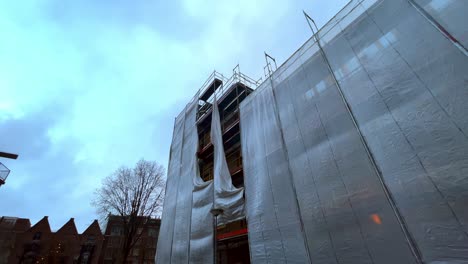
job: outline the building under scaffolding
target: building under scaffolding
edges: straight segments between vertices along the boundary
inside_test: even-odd
[[[413,0],[353,0],[301,47],[279,68],[268,71],[267,79],[259,84],[236,70],[229,80],[214,72],[175,121],[162,223],[156,258],[156,263],[213,263],[215,247],[219,263],[468,263],[468,91],[468,41],[467,20],[468,5],[463,1]],[[210,210],[221,206],[223,213],[215,230]],[[219,149],[224,153],[220,160]]]
[[[214,161],[213,157],[214,153],[213,145],[210,138],[214,94],[218,94],[219,99],[217,99],[219,111],[221,129],[226,160],[232,180],[232,184],[238,188],[244,187],[241,149],[239,107],[241,102],[253,91],[252,87],[256,87],[259,83],[238,71],[238,67],[235,67],[233,76],[228,80],[220,74],[215,71],[208,79],[209,85],[204,89],[202,89],[199,98],[199,108],[197,112],[197,128],[199,135],[199,145],[197,154],[200,173],[203,180],[208,181],[214,179]],[[245,219],[241,219],[224,225],[219,226],[217,231],[218,245],[218,258],[221,263],[245,263],[249,261],[247,234],[247,227]]]

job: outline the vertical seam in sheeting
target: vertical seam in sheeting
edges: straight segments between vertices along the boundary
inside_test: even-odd
[[[247,222],[247,227],[249,222],[247,211],[247,196],[248,198],[247,192],[245,188],[246,186],[244,180],[244,201],[245,205],[244,209],[245,214],[245,218]],[[243,134],[242,123],[241,110],[239,106],[239,126],[241,137],[241,146],[242,156],[244,157],[243,153],[244,151],[242,147],[242,132]],[[252,250],[250,250],[251,240],[251,236],[248,235],[247,238],[248,239],[249,253],[250,260],[252,261],[253,257],[252,256]],[[265,243],[263,243],[264,252],[266,253]],[[262,242],[264,239],[263,232],[261,233],[262,237]],[[262,221],[262,217],[260,215],[260,221]],[[251,231],[249,227],[248,230],[249,233]],[[258,186],[258,184],[253,185],[256,186]],[[252,104],[251,102],[248,104]]]
[[[270,183],[270,188],[274,205],[276,205],[275,198],[275,196],[273,192],[273,186],[270,175],[270,171],[268,168],[268,157],[266,149],[266,144],[263,144],[264,148],[264,149],[266,164],[268,179],[269,185]],[[286,253],[284,248],[283,237],[280,227],[278,219],[278,214],[276,206],[274,206],[275,217],[276,223],[278,227],[278,231],[280,234],[282,240],[281,243],[282,250],[285,257],[285,260],[287,264],[287,262]],[[265,252],[267,258],[268,254],[267,250],[266,249]],[[264,134],[264,129],[262,129],[262,134]],[[262,238],[263,236],[263,230],[262,232]],[[264,137],[265,139],[265,135],[263,135]],[[261,109],[264,110],[266,109]]]
[[[407,229],[407,225],[405,220],[400,214],[396,206],[394,199],[390,192],[388,190],[388,195],[387,199],[391,199],[389,202],[396,217],[400,227],[414,256],[415,253],[412,251],[417,250],[419,256],[422,260],[421,254],[418,249],[415,242],[414,238],[411,234]],[[381,98],[384,98],[380,92],[371,77],[367,70],[363,65],[361,61],[346,35],[344,33],[344,37],[349,44],[351,49],[359,62],[359,63],[363,70],[366,74],[369,80],[372,84],[374,88]],[[401,127],[396,120],[386,102],[384,100],[384,104],[390,114],[390,115],[400,131],[402,131]],[[382,178],[378,180],[381,182],[381,186],[383,189],[384,193],[386,193],[386,187],[385,183]],[[412,146],[404,133],[403,136],[410,147],[414,150]],[[427,176],[427,172],[421,163],[422,168]],[[395,204],[395,208],[393,208],[391,201]],[[420,161],[418,156],[418,161]],[[414,244],[414,249],[412,247]]]
[[[381,173],[375,161],[375,159],[361,131],[354,115],[349,104],[344,95],[341,87],[329,62],[325,52],[321,46],[319,37],[317,31],[316,37],[317,43],[323,59],[327,65],[329,71],[332,76],[335,83],[338,91],[356,130],[363,145],[367,155],[370,160],[372,165],[384,191],[386,197],[393,210],[396,217],[399,222],[410,246],[412,252],[415,258],[418,263],[423,263],[421,257],[420,253],[414,241],[410,235],[395,204],[394,200],[386,186]],[[344,32],[341,28],[341,33],[345,34]],[[367,10],[365,7],[366,13],[367,15]]]
[[[172,157],[173,153],[172,146],[174,142],[174,138],[176,126],[176,122],[177,118],[174,118],[174,125],[173,130],[172,139],[169,156],[168,169],[166,179],[165,193],[164,198],[166,197],[168,187],[168,183],[169,171]],[[171,258],[172,246],[172,235],[171,238],[171,250],[169,255],[169,259]],[[166,200],[164,200],[163,209],[161,216],[163,215],[166,202]],[[157,252],[155,256],[155,262],[157,259]],[[159,240],[159,236],[158,234],[158,238]],[[163,219],[162,221],[164,221]],[[175,212],[175,209],[174,210]]]
[[[329,148],[333,157],[333,162],[339,174],[339,177],[344,188],[347,196],[346,199],[348,202],[354,217],[356,223],[359,228],[359,231],[363,242],[369,257],[372,263],[375,263],[368,247],[365,237],[363,233],[361,224],[358,219],[358,217],[355,211],[351,201],[349,197],[350,193],[343,179],[343,174],[340,169],[337,162],[335,152],[332,147],[330,138],[323,123],[320,113],[320,112],[316,104],[314,104],[315,107],[318,114],[320,123],[327,138]]]
[[[292,104],[292,106],[294,113],[294,117],[296,120],[297,125],[298,123],[298,133],[300,134],[300,138],[303,146],[304,146],[304,150],[306,153],[306,155],[308,166],[310,170],[311,176],[317,196],[320,207],[320,209],[323,219],[326,224],[327,228],[327,231],[330,241],[333,252],[334,258],[335,256],[336,263],[340,263],[336,254],[335,246],[334,243],[329,227],[328,222],[322,203],[320,196],[315,179],[312,168],[311,163],[309,156],[305,147],[304,137],[301,130],[299,126],[299,121],[297,117],[296,110],[294,104]],[[290,86],[289,81],[290,80],[286,80],[287,84],[287,86]],[[305,73],[303,66],[303,65],[302,63],[300,66]],[[306,79],[308,79],[307,75],[306,74]],[[306,236],[307,239],[307,233],[305,236]],[[319,114],[318,112],[317,110],[317,114]],[[308,238],[307,241],[308,243]]]
[[[436,184],[425,167],[420,157],[416,150],[407,137],[403,132],[403,131],[399,124],[394,117],[390,109],[385,101],[384,102],[385,105],[392,117],[395,123],[402,132],[403,136],[408,144],[414,152],[416,157],[424,172],[427,177],[431,183],[444,200],[444,202],[449,209],[452,215],[457,222],[461,228],[462,232],[468,237],[468,233],[464,230],[464,226],[456,214],[451,205],[447,201],[445,196]],[[462,130],[445,110],[432,92],[422,80],[419,75],[415,72],[411,66],[401,54],[393,45],[391,42],[389,42],[391,47],[398,55],[402,60],[410,69],[411,71],[422,85],[428,92],[432,97],[441,110],[447,115],[454,125],[465,137],[467,137]],[[374,87],[381,97],[383,98],[380,92],[376,87],[374,82],[365,68],[363,67],[364,70],[368,76]],[[372,21],[384,36],[384,33],[374,20],[369,16]],[[357,55],[353,48],[351,48],[356,55]],[[360,59],[356,56],[358,60]]]
[[[310,264],[312,262],[309,250],[307,237],[305,233],[305,229],[304,224],[302,218],[302,213],[300,208],[296,188],[292,176],[292,172],[290,166],[288,151],[286,145],[285,140],[278,109],[277,106],[278,105],[274,88],[273,84],[272,75],[268,78],[270,79],[272,94],[274,101],[273,105],[275,118],[278,123],[278,127],[280,134],[283,153],[286,159],[292,190],[293,190],[294,198],[297,208],[299,215],[299,221],[301,225],[302,235],[304,240],[304,244],[308,259]]]
[[[468,137],[463,130],[441,104],[437,98],[435,97],[433,93],[422,80],[419,75],[415,72],[408,62],[393,45],[389,40],[390,45],[402,59],[407,65],[415,75],[419,81],[423,84],[426,89],[434,99],[434,100],[442,110],[449,118],[450,120],[457,128],[463,135],[464,137],[468,139]],[[459,43],[458,41],[454,42],[453,40],[454,38],[450,35],[446,34],[450,34],[439,24],[421,7],[412,0],[407,0],[421,15],[424,18],[440,32],[453,44]],[[464,52],[464,56],[468,56],[468,52],[463,46],[459,47],[456,44],[455,46]],[[373,19],[372,20],[379,30],[383,33],[381,29],[378,26]]]
[[[181,149],[180,153],[179,166],[179,172],[177,176],[179,178],[177,184],[177,191],[175,199],[175,204],[176,204],[175,208],[175,212],[174,217],[177,217],[177,201],[179,190],[181,172],[182,164],[183,148],[184,144],[185,124],[185,118],[186,120],[185,111],[187,109],[184,109],[184,115],[182,129],[182,136],[181,145],[180,149]],[[169,264],[172,263],[172,255],[174,243],[174,233],[176,229],[175,225],[173,229],[172,233],[173,232],[171,244],[171,249],[170,253]]]
[[[193,201],[193,192],[194,188],[193,183],[193,176],[194,175],[190,174],[190,181],[187,181],[191,183],[192,187],[190,191],[190,197],[191,195],[190,204],[190,214],[188,228],[189,232],[188,233],[189,237],[187,253],[188,254],[187,259],[187,264],[191,263],[190,262],[190,257],[191,245],[190,241],[191,239],[191,227],[192,221]],[[195,112],[195,119],[193,124],[195,127],[195,132],[198,139],[198,132],[197,128],[196,121],[197,112]],[[195,157],[195,163],[199,161]],[[198,99],[198,92],[195,97],[196,98]],[[195,142],[195,143],[198,148],[198,142]],[[185,132],[185,123],[184,125],[184,134]],[[193,103],[192,102],[192,108],[194,108]],[[193,165],[192,167],[192,171],[194,169]],[[190,155],[194,155],[191,152]],[[193,111],[198,111],[196,110],[190,110]],[[194,154],[196,155],[196,150]],[[195,168],[198,169],[198,167]]]
[[[169,170],[172,157],[173,154],[172,147],[173,142],[171,142],[170,152],[169,155],[168,170]],[[167,181],[168,183],[167,177],[168,179],[169,171],[167,171],[166,182],[164,197],[166,195],[168,186]],[[176,123],[176,119],[174,119],[174,123],[173,132],[172,138],[174,138],[175,132]],[[163,206],[163,212],[164,210],[164,204]]]
[[[456,47],[466,56],[468,56],[468,51],[461,42],[451,34],[450,34],[448,30],[439,23],[438,24],[437,20],[422,7],[417,3],[413,0],[407,0],[410,4],[412,6],[434,27],[446,38]],[[444,0],[447,1],[449,0]]]

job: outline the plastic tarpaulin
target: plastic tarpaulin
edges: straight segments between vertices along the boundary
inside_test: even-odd
[[[189,262],[190,263],[208,264],[213,262],[213,218],[210,212],[213,201],[213,181],[204,182],[201,178],[199,173],[198,160],[196,153],[198,146],[198,135],[196,121],[196,115],[199,107],[193,107],[187,116],[190,119],[186,122],[187,134],[184,139],[184,143],[187,147],[187,153],[190,153],[191,158],[181,165],[191,169],[192,173],[193,188],[192,207],[190,235]],[[197,94],[194,101],[198,101],[198,96]]]
[[[439,24],[454,38],[462,45],[463,45],[465,49],[468,48],[468,30],[466,18],[466,11],[468,3],[463,0],[412,0],[425,11]]]
[[[227,163],[224,150],[221,126],[218,108],[215,94],[213,105],[211,129],[211,134],[210,132],[211,139],[214,149],[214,172],[214,208],[218,208],[223,209],[223,214],[218,216],[218,225],[222,225],[230,222],[244,218],[244,211],[243,188],[236,188],[233,186],[231,177]]]
[[[190,250],[190,259],[189,263],[205,264],[213,263],[213,217],[210,212],[213,205],[213,185],[211,180],[208,184],[195,187],[193,194],[193,199],[192,220],[191,227]]]
[[[465,101],[468,96],[468,61],[466,55],[407,0],[352,1],[318,32],[325,57],[312,37],[301,48],[249,97],[241,103],[241,127],[246,199],[246,213],[249,230],[249,242],[252,263],[468,263],[468,105]],[[445,10],[452,10],[455,5],[467,14],[468,6],[460,1],[446,1]],[[453,28],[465,27],[457,20],[445,15],[446,21]]]
[[[246,196],[246,216],[248,225],[250,253],[252,263],[309,263],[308,254],[305,245],[305,239],[302,231],[296,198],[294,192],[285,152],[281,141],[280,128],[275,115],[275,105],[271,88],[266,81],[251,96],[247,98],[248,102],[243,104],[241,110],[241,131],[244,171],[244,180]]]
[[[155,258],[157,263],[171,263],[171,258],[173,238],[175,213],[176,213],[176,204],[179,181],[180,165],[181,165],[182,145],[183,129],[185,118],[185,113],[183,112],[176,118],[175,122],[172,141],[170,150],[170,154],[165,193],[165,197],[163,209],[161,226],[158,241],[161,242],[157,244],[157,250]]]
[[[166,197],[164,205],[161,228],[156,256],[156,263],[193,263],[208,264],[213,262],[213,217],[210,212],[213,207],[213,198],[216,202],[216,207],[224,209],[224,213],[219,218],[219,224],[225,224],[243,218],[243,188],[237,189],[232,184],[224,153],[219,114],[216,102],[214,105],[211,136],[214,148],[214,181],[204,182],[199,175],[198,158],[197,159],[198,137],[196,118],[198,107],[198,93],[177,118],[175,122],[173,138],[171,148],[166,190]]]
[[[212,230],[211,217],[208,216],[212,201],[212,191],[211,182],[205,183],[200,179],[196,154],[198,143],[198,137],[196,123],[196,115],[198,108],[198,96],[197,94],[176,119],[171,147],[169,166],[166,187],[166,195],[156,256],[156,263],[209,263],[212,258]],[[210,221],[206,222],[209,217]]]

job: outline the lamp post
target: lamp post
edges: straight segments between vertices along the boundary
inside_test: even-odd
[[[6,179],[8,176],[10,172],[10,171],[4,164],[0,162],[0,186],[4,184],[5,184]],[[4,152],[0,152],[0,157],[11,159],[16,159],[19,157],[17,156],[19,155],[10,153]]]
[[[223,209],[219,208],[212,208],[210,211],[210,212],[214,217],[214,221],[213,240],[213,262],[214,260],[213,264],[217,264],[217,217],[221,214],[223,213]]]

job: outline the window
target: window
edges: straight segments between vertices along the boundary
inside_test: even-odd
[[[36,232],[33,237],[33,240],[40,240],[41,238],[42,233],[40,232]]]
[[[120,247],[121,245],[121,239],[118,237],[111,237],[109,238],[108,239],[108,247],[114,247],[112,248]]]
[[[81,257],[82,257],[81,260],[80,264],[87,264],[89,261],[89,256],[90,256],[89,252],[84,252],[86,253],[83,253]]]
[[[158,230],[155,228],[149,228],[148,233],[149,236],[152,237],[157,237],[158,235]]]
[[[111,229],[111,235],[118,235],[116,236],[122,235],[123,232],[121,231],[123,231],[121,226],[113,226]]]
[[[87,242],[90,243],[94,243],[95,241],[95,236],[94,235],[90,235],[89,237],[88,235]]]
[[[133,249],[133,256],[137,257],[138,255],[139,257],[139,249],[137,248],[135,249]]]
[[[0,219],[0,223],[1,222],[6,225],[9,226],[13,226],[15,224],[16,220],[15,218],[6,217],[2,217],[2,219]]]

